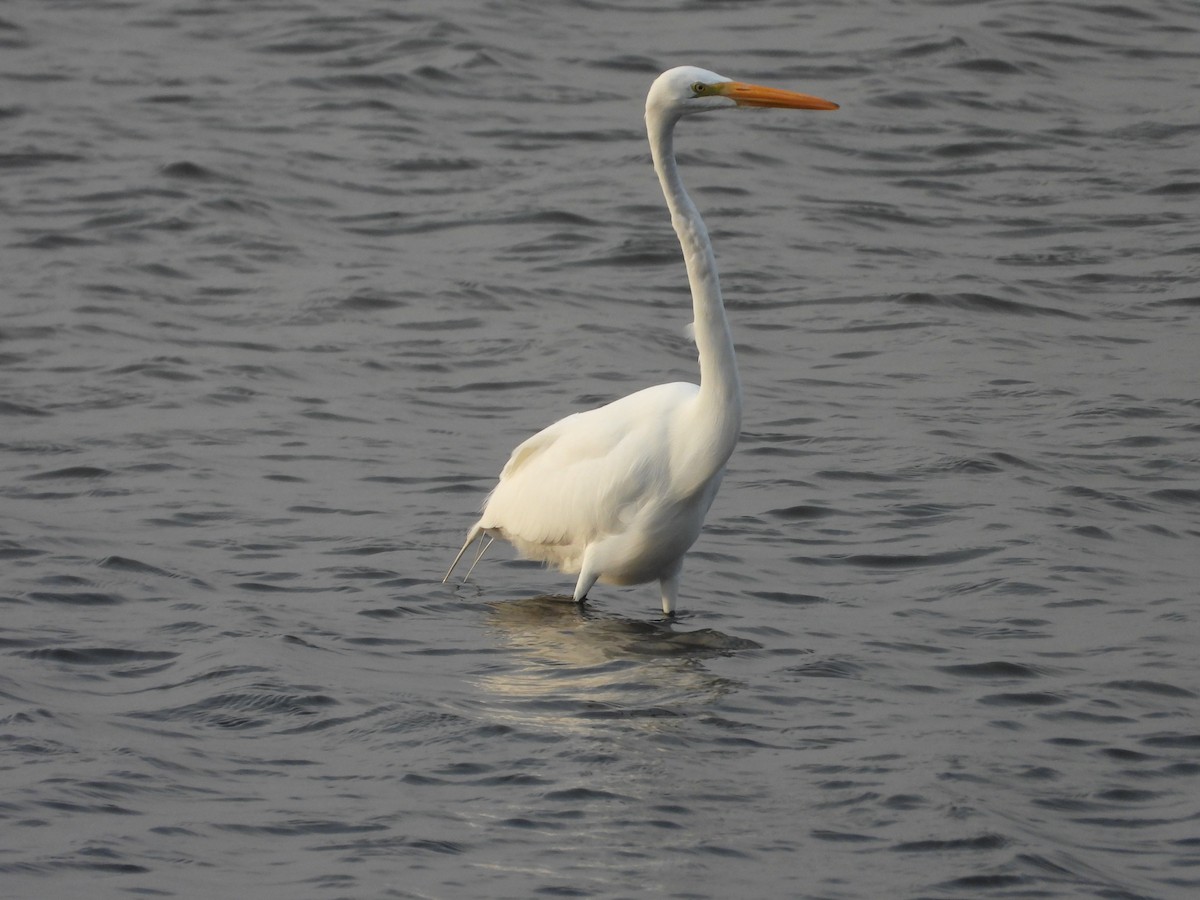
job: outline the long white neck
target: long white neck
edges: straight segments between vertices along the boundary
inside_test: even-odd
[[[695,338],[698,350],[700,373],[700,393],[698,397],[698,417],[715,440],[709,451],[720,458],[716,465],[721,467],[732,451],[740,430],[741,410],[741,389],[734,346],[723,303],[715,259],[706,227],[700,214],[683,186],[673,149],[674,118],[648,109],[646,120],[653,161],[684,256],[693,302]]]

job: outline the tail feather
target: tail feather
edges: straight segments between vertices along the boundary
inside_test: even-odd
[[[464,543],[452,562],[442,582],[443,583],[448,582],[455,569],[471,544],[484,534],[484,530],[477,524],[470,530]],[[483,547],[486,551],[487,546]],[[470,571],[467,572],[469,577]]]

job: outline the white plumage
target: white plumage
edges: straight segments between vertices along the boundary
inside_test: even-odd
[[[701,68],[681,67],[664,72],[652,85],[646,102],[646,121],[653,159],[683,252],[693,299],[694,325],[700,368],[700,384],[674,383],[647,388],[603,406],[563,418],[523,442],[514,451],[444,580],[448,580],[470,544],[485,534],[511,543],[520,555],[578,575],[573,597],[581,602],[596,582],[623,585],[659,580],[664,613],[674,612],[683,557],[698,536],[737,440],[741,415],[741,391],[732,339],[726,318],[711,245],[702,219],[681,183],[672,147],[674,125],[684,115],[722,107],[769,106],[810,109],[837,109],[835,104],[811,96],[736,82]]]

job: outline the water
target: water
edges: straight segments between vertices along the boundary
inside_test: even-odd
[[[0,9],[4,311],[0,324],[1,868],[5,896],[445,897],[1184,898],[1200,887],[1197,578],[1200,574],[1200,406],[1197,373],[1200,18],[1184,0],[1098,5],[1020,0],[738,4],[375,2],[20,2]],[[509,448],[558,416],[655,382],[695,377],[682,268],[647,159],[640,103],[656,71],[682,61],[839,100],[839,113],[735,112],[685,122],[678,137],[685,176],[712,227],[746,383],[746,429],[704,534],[686,563],[677,621],[659,619],[655,586],[598,590],[585,611],[561,600],[572,579],[493,553],[461,589],[438,582]]]

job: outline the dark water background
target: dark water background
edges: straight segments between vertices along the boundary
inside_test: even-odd
[[[1200,890],[1200,401],[1196,322],[1200,298],[1200,13],[1191,0],[1132,2],[680,2],[68,2],[17,0],[0,5],[0,886],[3,896],[400,897],[1194,898]],[[494,554],[462,589],[438,579],[512,445],[558,416],[656,382],[694,376],[684,275],[644,144],[641,98],[657,70],[682,62],[839,100],[839,113],[733,112],[685,122],[678,137],[685,176],[713,229],[746,384],[746,433],[684,577],[679,620],[660,621],[655,586],[599,590],[586,612],[544,595],[570,591],[571,579]]]

